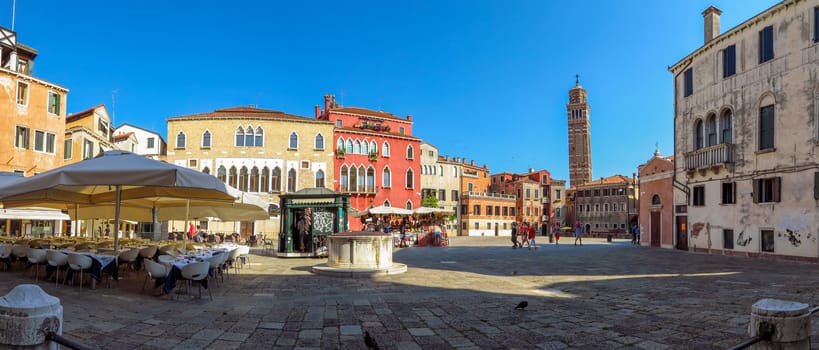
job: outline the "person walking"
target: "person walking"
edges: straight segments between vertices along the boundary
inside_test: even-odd
[[[555,244],[556,245],[560,244],[559,243],[560,233],[560,229],[558,225],[556,225],[554,230]]]
[[[536,240],[536,232],[534,226],[535,225],[530,225],[528,233],[528,243],[529,241],[528,249],[531,250],[532,248],[537,249]]]
[[[530,227],[528,222],[524,222],[520,231],[519,236],[521,237],[522,241],[520,244],[521,249],[522,248],[524,244],[528,247],[529,243],[529,227]]]
[[[513,249],[516,249],[518,246],[517,235],[518,237],[518,231],[517,222],[512,222],[511,235],[511,240],[513,244]]]
[[[575,222],[575,240],[574,244],[577,245],[579,240],[579,242],[582,247],[582,226],[579,220]]]
[[[630,232],[631,234],[631,243],[633,244],[637,244],[637,230],[636,225],[632,225]]]

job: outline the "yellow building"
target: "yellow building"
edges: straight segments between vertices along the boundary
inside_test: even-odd
[[[94,157],[104,151],[117,149],[112,140],[112,130],[111,121],[105,106],[101,104],[68,116],[65,120],[64,160],[65,164],[70,164]]]
[[[292,115],[277,111],[246,107],[218,109],[213,112],[168,118],[168,140],[167,162],[215,175],[224,182],[243,191],[254,193],[268,200],[272,208],[277,208],[280,194],[295,192],[304,188],[321,187],[332,189],[334,181],[333,166],[334,157],[333,132],[334,126],[333,122]],[[244,237],[254,234],[263,234],[268,238],[275,238],[279,231],[279,218],[276,214],[269,220],[240,223],[209,221],[205,218],[196,218],[197,223],[211,233],[239,233]],[[170,227],[181,231],[185,224],[181,222],[173,222]]]

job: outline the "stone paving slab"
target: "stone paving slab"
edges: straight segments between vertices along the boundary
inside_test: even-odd
[[[145,272],[132,272],[107,289],[104,282],[95,290],[35,281],[16,263],[9,272],[0,272],[0,293],[4,294],[18,284],[34,283],[61,300],[64,310],[64,335],[99,349],[363,349],[363,332],[368,331],[385,349],[715,349],[728,347],[745,339],[751,305],[761,298],[775,298],[815,304],[819,293],[819,265],[806,263],[721,256],[633,246],[624,241],[612,243],[590,239],[583,246],[542,244],[538,250],[512,250],[506,239],[491,237],[453,237],[449,248],[401,248],[394,251],[394,261],[409,265],[406,274],[354,279],[313,275],[309,268],[326,261],[321,259],[281,259],[264,255],[254,249],[253,265],[211,287],[213,299],[156,297],[157,289],[140,292]],[[525,310],[513,310],[522,299],[530,304]],[[819,324],[813,323],[812,334],[819,334]]]

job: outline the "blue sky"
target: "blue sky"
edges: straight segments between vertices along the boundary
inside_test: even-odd
[[[702,10],[713,4],[722,10],[722,32],[777,3],[771,0],[602,1],[214,1],[25,1],[18,1],[15,27],[20,41],[39,50],[34,75],[69,88],[68,112],[76,112],[104,102],[111,112],[111,92],[117,90],[114,125],[129,123],[167,134],[165,118],[251,104],[304,116],[313,116],[313,106],[322,103],[324,93],[334,94],[342,105],[378,109],[402,116],[413,115],[415,135],[438,147],[441,154],[464,157],[489,166],[492,172],[523,172],[530,167],[549,170],[555,178],[568,179],[566,116],[567,91],[574,85],[575,73],[588,91],[591,110],[593,176],[629,175],[652,155],[657,141],[663,154],[671,154],[673,146],[673,104],[672,77],[666,68],[703,44]],[[11,27],[12,0],[0,0],[0,26]]]

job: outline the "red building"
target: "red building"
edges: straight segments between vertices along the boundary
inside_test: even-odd
[[[350,194],[350,206],[359,211],[372,207],[383,205],[411,209],[419,207],[421,199],[420,166],[420,139],[412,135],[412,116],[400,117],[385,112],[353,107],[343,107],[336,104],[334,96],[325,94],[323,111],[316,105],[316,119],[335,122],[334,139],[336,158],[334,164],[335,182],[333,187],[335,191]],[[360,230],[363,226],[361,221],[350,218],[350,230]]]

